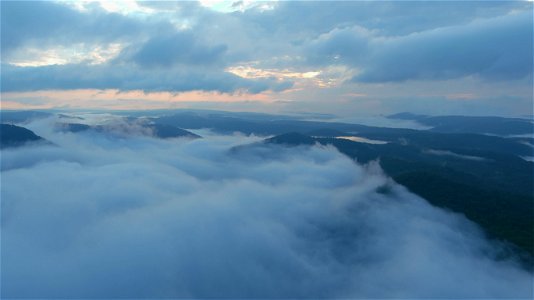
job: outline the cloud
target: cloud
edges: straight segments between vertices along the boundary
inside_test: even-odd
[[[362,64],[367,60],[369,55],[373,50],[370,46],[371,41],[374,37],[374,33],[362,27],[357,26],[349,28],[337,29],[321,35],[307,46],[310,53],[308,60],[310,63],[322,65],[337,64],[346,64],[350,66],[356,67]]]
[[[431,31],[376,43],[374,51],[370,56],[371,63],[362,74],[357,76],[355,80],[368,82],[399,81],[411,79],[449,79],[474,75],[490,80],[506,80],[523,78],[532,74],[532,43],[533,29],[532,16],[529,12],[487,20],[476,21],[467,26],[438,29]]]
[[[314,109],[331,113],[352,114],[372,110],[376,113],[396,111],[390,104],[401,100],[400,106],[411,106],[410,100],[435,89],[437,85],[448,87],[439,97],[454,93],[500,95],[522,99],[513,103],[502,100],[499,106],[509,106],[513,112],[528,110],[532,101],[532,3],[527,1],[477,1],[381,2],[349,1],[332,3],[312,1],[284,1],[262,4],[248,4],[224,13],[214,6],[206,7],[197,2],[149,2],[124,4],[33,2],[3,1],[2,6],[2,91],[20,92],[41,90],[112,89],[123,91],[166,91],[172,93],[188,91],[210,91],[228,93],[274,91],[265,94],[270,100],[294,104],[283,108],[300,111]],[[249,69],[274,71],[272,77],[253,80],[229,74],[228,70]],[[430,101],[422,107],[426,113],[436,114],[444,107],[457,106],[446,101],[441,105]],[[320,72],[313,80],[284,79],[284,73],[303,73]],[[477,103],[477,111],[500,114],[500,107],[487,110],[493,103],[482,100]],[[344,104],[344,93],[368,94],[368,98]],[[27,68],[11,68],[9,64]]]
[[[528,10],[532,7],[529,3],[516,2],[488,1],[484,2],[476,1],[454,2],[443,1],[437,2],[409,2],[387,1],[376,2],[356,1],[338,1],[334,4],[320,1],[278,1],[272,10],[263,10],[259,7],[253,7],[238,16],[248,23],[258,25],[273,34],[279,34],[298,35],[304,32],[310,35],[315,36],[339,28],[358,26],[379,31],[385,36],[403,36],[408,34],[461,24],[466,24],[476,19],[483,18],[491,18],[509,13],[518,10]]]
[[[67,46],[78,43],[104,44],[135,39],[144,37],[149,33],[157,32],[162,33],[168,32],[172,27],[170,23],[161,20],[147,19],[143,21],[115,13],[108,13],[97,5],[88,6],[86,11],[82,12],[62,4],[46,1],[3,1],[1,5],[2,57],[3,61],[20,48],[31,46],[36,46],[40,48],[50,45],[60,45]]]
[[[243,90],[252,93],[257,93],[268,90],[281,91],[292,87],[291,81],[268,78],[254,80],[246,79],[224,71],[225,65],[235,60],[235,54],[227,55],[228,46],[223,42],[211,42],[209,37],[200,32],[176,29],[175,20],[154,16],[136,17],[107,12],[97,5],[85,6],[86,11],[79,11],[65,5],[40,1],[35,5],[25,2],[2,2],[2,43],[3,47],[2,56],[2,92],[48,90],[101,89],[117,89],[123,91],[142,90],[146,92],[156,92],[215,91],[225,93],[231,93]],[[123,51],[113,51],[112,56],[102,59],[99,54],[87,49],[106,49],[112,46]],[[37,46],[44,47],[51,46],[55,47],[43,52],[29,51]],[[36,57],[28,60],[20,53],[36,53]],[[96,65],[89,57],[94,54],[101,58]],[[57,48],[61,50],[61,56],[56,54]],[[191,8],[196,5],[184,5]],[[88,60],[79,60],[84,56]],[[61,61],[61,65],[52,64]],[[24,64],[15,66],[16,62]]]
[[[150,7],[151,13],[143,11],[126,15],[111,13],[102,8],[98,4],[84,5],[84,11],[80,11],[66,5],[50,2],[40,2],[34,3],[9,1],[2,4],[3,11],[2,26],[2,47],[21,47],[32,41],[38,41],[39,45],[51,43],[58,44],[85,42],[89,40],[101,42],[126,38],[130,42],[144,42],[149,38],[157,38],[171,35],[177,31],[176,26],[180,24],[195,31],[195,35],[217,41],[231,40],[233,43],[221,43],[248,50],[255,49],[253,42],[260,42],[263,48],[270,44],[279,51],[290,50],[289,44],[298,45],[306,40],[337,29],[352,27],[359,27],[378,32],[385,37],[406,36],[414,33],[449,27],[462,26],[479,19],[491,19],[499,16],[508,15],[515,11],[529,11],[531,4],[519,2],[465,2],[459,3],[443,2],[419,3],[415,4],[388,2],[373,3],[365,2],[339,2],[334,5],[318,2],[281,2],[274,5],[272,10],[265,10],[260,6],[253,6],[245,11],[228,14],[218,13],[196,3],[138,3],[139,7]],[[241,43],[234,36],[244,39]],[[254,52],[247,55],[258,56]],[[214,35],[215,32],[227,34]],[[282,52],[275,55],[288,54]]]
[[[376,166],[360,166],[330,147],[286,148],[251,148],[237,152],[229,150],[234,146],[260,141],[258,137],[232,136],[212,136],[199,140],[160,140],[146,137],[114,138],[104,135],[57,133],[43,120],[27,125],[59,147],[31,147],[2,151],[2,297],[77,298],[160,298],[171,297],[294,298],[298,297],[361,298],[379,297],[422,298],[515,298],[532,296],[532,276],[509,260],[497,259],[501,249],[484,239],[478,228],[461,216],[436,208],[387,179]]]
[[[360,27],[352,27],[334,30],[321,36],[309,44],[311,62],[326,64],[347,64],[361,71],[352,79],[356,82],[399,82],[409,80],[443,80],[473,76],[477,76],[485,80],[515,80],[531,76],[532,70],[533,19],[531,12],[522,12],[489,19],[476,20],[466,25],[439,28],[397,37],[383,37],[376,31],[370,31]]]
[[[205,91],[216,91],[226,93],[231,93],[240,90],[245,90],[252,93],[257,93],[271,89],[277,91],[289,88],[292,84],[288,81],[280,81],[271,78],[263,79],[245,79],[224,71],[198,69],[193,68],[184,70],[179,68],[154,70],[144,68],[130,64],[106,64],[89,66],[84,64],[70,64],[35,67],[20,67],[9,65],[2,65],[2,92],[23,91],[93,89],[116,89],[124,91],[142,90],[146,92],[181,92],[194,90]]]
[[[86,88],[177,92],[195,90],[230,92],[245,88],[256,93],[273,87],[278,90],[279,85],[274,82],[245,80],[223,71],[219,67],[208,69],[178,69],[153,71],[142,69],[148,66],[164,66],[169,69],[177,62],[198,65],[214,63],[226,49],[224,45],[217,45],[210,47],[200,44],[191,32],[177,32],[172,24],[165,20],[149,17],[141,19],[108,12],[95,5],[82,12],[61,4],[46,2],[2,2],[2,91],[16,91],[78,89]],[[130,53],[130,57],[118,57],[113,61],[100,65],[90,65],[83,61],[76,63],[66,61],[63,66],[54,65],[35,67],[17,67],[6,64],[12,56],[17,56],[17,49],[24,49],[33,45],[45,46],[50,45],[67,47],[64,52],[69,53],[69,48],[80,43],[97,47],[110,43],[120,42],[128,46],[123,50],[122,55]],[[136,63],[138,67],[127,63],[128,59]]]
[[[170,36],[162,36],[153,38],[146,43],[141,49],[133,55],[133,60],[141,66],[171,66],[177,63],[183,63],[195,65],[199,65],[210,64],[219,60],[226,50],[228,46],[224,45],[209,46],[196,44],[193,33],[189,32],[180,32]]]

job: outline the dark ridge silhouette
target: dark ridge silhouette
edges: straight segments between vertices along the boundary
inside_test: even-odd
[[[152,129],[155,136],[165,139],[168,138],[186,137],[193,138],[200,138],[202,137],[198,135],[191,132],[171,125],[161,124],[153,124],[146,126]]]
[[[42,142],[46,141],[46,140],[27,129],[19,126],[8,124],[0,124],[0,148],[19,147],[31,142]]]
[[[346,136],[350,136],[351,134],[334,129],[326,128],[322,128],[324,129],[318,129],[307,132],[306,135],[308,135],[314,137],[335,137]]]
[[[315,144],[316,140],[313,138],[309,136],[298,133],[288,133],[272,137],[265,140],[265,143],[269,143],[287,145],[293,146],[304,145],[311,145]]]
[[[202,137],[186,130],[174,126],[163,124],[143,124],[142,126],[151,130],[155,137],[164,139],[173,138],[183,137],[196,138],[200,138]],[[84,124],[74,123],[56,123],[56,129],[62,131],[67,132],[71,132],[75,133],[89,130],[93,130],[97,132],[113,132],[114,130],[113,126],[103,125],[96,125],[92,126]]]

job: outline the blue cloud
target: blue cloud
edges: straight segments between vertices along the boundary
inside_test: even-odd
[[[254,80],[242,78],[233,74],[221,71],[168,69],[150,70],[130,65],[107,65],[91,66],[80,64],[44,66],[40,67],[19,67],[3,64],[2,69],[1,87],[3,92],[47,90],[101,89],[117,89],[122,91],[137,90],[142,90],[146,92],[181,92],[195,90],[225,92],[230,93],[239,90],[245,90],[253,93],[257,93],[267,90],[279,91],[292,87],[292,81],[278,81],[274,79],[260,79]]]
[[[96,4],[83,12],[55,2],[3,2],[2,6],[2,91],[14,91],[46,89],[100,88],[183,91],[190,89],[229,91],[244,89],[251,91],[280,90],[292,86],[291,82],[281,82],[274,79],[250,80],[225,72],[225,67],[253,63],[257,69],[275,69],[304,70],[341,65],[357,72],[352,82],[367,83],[457,79],[469,76],[484,80],[496,80],[524,78],[532,75],[532,4],[524,2],[334,2],[282,2],[274,4],[273,10],[262,10],[258,7],[244,11],[225,14],[210,10],[196,3],[141,3],[157,12],[150,15],[123,15],[106,11]],[[25,69],[8,65],[13,53],[24,53],[27,47],[47,49],[52,46],[68,47],[82,42],[88,48],[117,42],[125,47],[118,57],[104,65],[79,65],[51,66]],[[183,31],[177,30],[175,25],[183,21],[190,29]]]
[[[511,80],[524,78],[532,75],[533,33],[533,20],[531,12],[523,12],[490,19],[476,20],[466,25],[446,27],[395,37],[385,37],[374,31],[365,30],[358,26],[332,30],[307,45],[310,52],[307,60],[311,63],[324,65],[333,64],[344,64],[359,70],[359,74],[352,79],[357,82],[397,82],[409,80],[438,80],[477,76],[485,80]]]
[[[253,9],[245,12],[239,17],[246,22],[260,27],[265,30],[265,34],[297,33],[320,34],[339,28],[350,26],[359,26],[378,31],[384,36],[400,36],[433,29],[461,24],[466,24],[478,18],[490,18],[506,14],[516,10],[531,10],[531,5],[525,2],[517,1],[380,1],[376,2],[370,1],[279,1],[272,11],[265,11],[260,8]]]
[[[493,19],[474,22],[466,26],[461,26],[439,29],[396,39],[375,42],[373,46],[373,52],[369,54],[368,63],[364,64],[364,72],[356,77],[356,81],[371,82],[400,81],[412,79],[448,79],[474,75],[487,79],[503,80],[512,79],[519,79],[532,74],[533,34],[532,13],[522,13]]]
[[[19,91],[78,89],[107,89],[180,92],[194,90],[226,92],[241,90],[257,93],[267,90],[281,91],[292,86],[292,82],[273,79],[246,79],[224,71],[227,62],[230,58],[226,57],[228,46],[223,43],[212,43],[200,32],[191,30],[177,31],[171,22],[157,16],[138,18],[105,11],[96,4],[87,11],[81,12],[61,4],[49,2],[2,2],[2,92]],[[10,55],[26,47],[67,46],[78,43],[93,43],[95,46],[113,42],[121,42],[128,45],[116,58],[103,65],[72,64],[35,67],[19,67],[8,64]],[[199,13],[202,8],[194,3],[186,5]]]
[[[307,45],[306,50],[308,53],[306,62],[317,65],[344,64],[356,66],[364,62],[371,51],[370,44],[373,34],[364,28],[357,26],[341,29],[335,29],[321,36]]]
[[[154,33],[162,34],[169,31],[172,25],[166,21],[149,19],[142,20],[129,17],[116,13],[110,13],[95,5],[85,12],[81,12],[61,4],[45,1],[1,1],[1,40],[2,60],[8,57],[10,53],[26,46],[35,46],[41,48],[48,45],[70,45],[74,43],[106,43],[120,41],[133,40]]]
[[[152,66],[169,67],[178,64],[201,65],[208,65],[221,62],[222,58],[228,47],[225,45],[218,45],[212,46],[200,43],[196,38],[193,32],[189,31],[175,32],[171,35],[157,36],[149,40],[138,49],[127,49],[124,56],[128,56],[128,52],[133,52],[129,58],[140,66],[154,67]]]

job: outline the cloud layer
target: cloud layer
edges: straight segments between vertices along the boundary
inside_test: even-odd
[[[181,92],[194,90],[213,91],[230,93],[240,90],[246,90],[252,93],[258,93],[269,89],[282,90],[291,87],[291,82],[279,82],[274,79],[248,80],[227,72],[215,72],[199,69],[185,71],[180,69],[166,70],[156,75],[152,70],[137,66],[112,66],[108,65],[90,66],[82,64],[74,65],[57,65],[37,67],[22,67],[7,65],[2,65],[2,73],[7,75],[2,80],[2,91],[9,92],[24,90],[29,91],[75,89],[118,89],[122,91],[129,91],[142,90],[146,92]],[[158,63],[165,62],[160,57]]]
[[[251,110],[260,111],[265,109],[255,96],[268,99],[270,112],[292,111],[323,112],[348,116],[356,114],[387,114],[409,109],[427,114],[447,113],[517,115],[532,110],[533,4],[527,1],[432,1],[428,2],[384,1],[341,1],[329,2],[313,1],[237,2],[233,5],[215,2],[175,2],[153,3],[129,1],[113,2],[45,2],[5,1],[1,4],[2,90],[4,98],[16,99],[5,103],[6,107],[55,107],[57,103],[44,97],[33,102],[20,94],[27,92],[46,92],[52,90],[72,93],[71,107],[87,108],[87,102],[93,99],[98,107],[125,108],[117,101],[99,102],[99,91],[144,92],[150,98],[156,93],[215,93],[227,96],[249,96]],[[89,99],[77,100],[76,91],[81,89],[96,90]],[[196,108],[200,105],[215,108],[221,101],[210,103],[180,103],[182,107]],[[150,99],[128,99],[145,108],[156,105]],[[468,101],[458,101],[453,95],[470,95]],[[174,103],[160,102],[158,108],[173,108]]]
[[[172,18],[162,18],[158,15],[139,18],[106,11],[96,3],[88,5],[82,12],[64,4],[49,2],[18,2],[2,2],[2,92],[44,90],[113,89],[124,91],[141,90],[147,92],[156,92],[213,91],[227,93],[242,91],[257,93],[268,90],[279,91],[291,87],[292,82],[272,79],[253,80],[239,77],[224,70],[228,59],[223,57],[228,47],[224,41],[214,45],[209,44],[210,37],[187,29],[177,30]],[[115,56],[102,61],[100,53],[89,53],[87,49],[107,49],[114,45],[120,45],[121,49]],[[56,64],[46,56],[61,49],[60,54],[56,54],[64,64]],[[12,62],[17,60],[28,61],[23,67]],[[85,60],[73,62],[74,57],[85,56]],[[31,55],[36,56],[32,66]],[[101,60],[91,60],[92,55]],[[33,48],[44,49],[40,53]]]
[[[239,12],[225,14],[212,11],[195,3],[171,3],[168,7],[150,6],[150,13],[140,10],[141,17],[131,14],[112,13],[95,4],[84,6],[83,12],[59,3],[4,2],[2,6],[2,59],[5,64],[11,57],[25,48],[35,46],[66,46],[83,43],[96,45],[122,43],[126,48],[110,66],[130,60],[144,67],[161,67],[151,71],[155,78],[179,65],[183,68],[189,66],[210,65],[209,72],[223,72],[221,66],[255,61],[263,68],[311,68],[313,64],[301,64],[302,58],[325,65],[341,64],[364,72],[354,79],[364,82],[384,82],[409,80],[433,80],[459,78],[477,74],[485,78],[504,79],[523,78],[532,73],[532,35],[532,16],[527,3],[476,2],[462,3],[371,3],[349,2],[332,4],[309,2],[274,4],[271,10],[265,10],[258,6]],[[105,79],[108,71],[95,68],[95,72]],[[8,68],[6,76],[19,80]],[[16,90],[26,90],[24,85],[15,85]],[[111,84],[113,88],[124,89],[124,86]],[[200,89],[185,85],[184,90]],[[60,70],[70,75],[70,68]],[[141,82],[137,89],[146,89]],[[75,88],[65,84],[66,89]],[[174,88],[162,85],[167,90]]]
[[[486,241],[476,226],[460,216],[436,208],[387,179],[375,165],[360,166],[330,147],[288,148],[255,147],[232,151],[232,147],[261,140],[256,137],[232,136],[211,136],[197,140],[161,140],[144,137],[115,137],[87,132],[76,134],[55,132],[47,119],[28,126],[59,147],[24,148],[2,151],[2,297],[76,298],[253,297],[364,297],[515,298],[532,296],[532,276],[508,260],[497,259],[502,249]]]

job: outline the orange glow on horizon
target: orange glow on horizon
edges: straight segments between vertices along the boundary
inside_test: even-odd
[[[244,92],[226,93],[195,91],[191,91],[179,93],[161,92],[156,92],[146,93],[140,90],[131,91],[107,90],[82,89],[80,90],[60,90],[1,93],[1,109],[28,109],[69,108],[100,108],[121,110],[136,109],[154,109],[177,108],[185,107],[187,103],[211,102],[226,103],[249,101],[253,102],[270,103],[274,101],[272,98],[272,92],[265,92],[257,94],[252,94]]]

